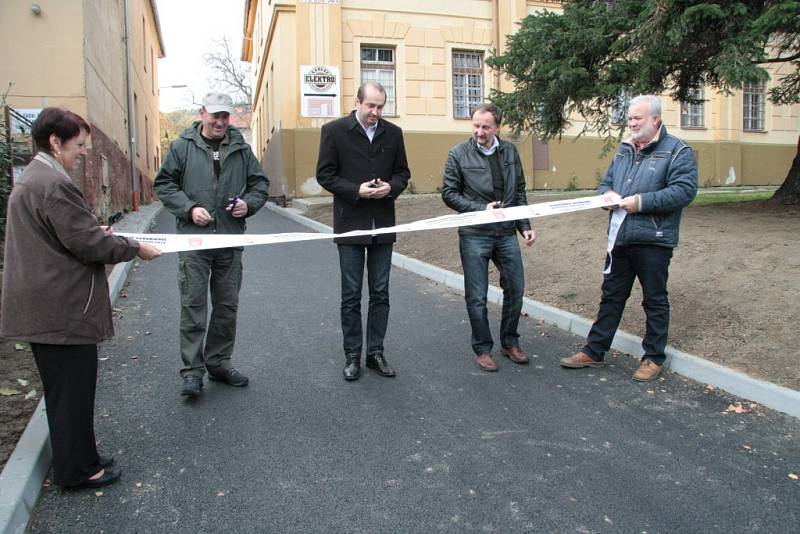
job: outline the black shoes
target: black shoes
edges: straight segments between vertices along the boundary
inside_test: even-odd
[[[183,383],[181,393],[182,396],[195,397],[200,394],[202,386],[203,388],[202,378],[197,376],[192,375],[188,375],[183,378]]]
[[[97,464],[100,468],[104,468],[112,466],[114,463],[114,458],[112,457],[105,457],[101,455],[98,455],[98,459]]]
[[[208,372],[210,380],[215,381],[222,382],[231,386],[238,387],[243,387],[248,385],[249,379],[244,375],[235,369],[229,369],[215,370],[213,371],[209,369]]]
[[[214,370],[208,369],[209,380],[221,382],[234,387],[243,387],[248,385],[249,379],[244,375],[235,369],[220,369]],[[186,375],[183,380],[181,395],[192,398],[199,395],[203,386],[203,382],[202,378],[194,375]]]
[[[375,370],[380,376],[389,377],[397,376],[395,372],[388,364],[383,354],[384,353],[373,353],[366,356],[366,367]]]
[[[110,467],[105,467],[101,476],[95,479],[88,479],[78,484],[69,486],[64,486],[63,490],[74,490],[92,488],[99,488],[110,485],[118,481],[122,473],[121,469]]]
[[[349,381],[353,381],[358,379],[361,374],[360,359],[360,355],[356,354],[347,354],[346,357],[346,366],[343,371],[343,375],[345,380]]]

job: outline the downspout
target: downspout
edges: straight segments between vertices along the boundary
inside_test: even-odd
[[[495,54],[501,54],[501,43],[500,39],[501,37],[499,7],[500,0],[494,0],[492,3],[492,10],[493,22],[495,33]],[[494,89],[500,91],[500,86],[501,76],[499,71],[495,69],[494,76]]]
[[[132,78],[132,64],[130,46],[129,11],[129,0],[125,0],[124,5],[125,43],[126,65],[128,129],[129,141],[130,168],[132,201],[132,211],[138,211],[139,207],[139,195],[136,164],[136,128],[133,101],[134,100]]]

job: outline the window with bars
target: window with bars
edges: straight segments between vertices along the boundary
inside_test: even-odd
[[[617,96],[612,106],[611,113],[611,123],[614,125],[618,125],[624,123],[627,119],[628,108],[632,97],[630,91],[626,90],[622,90]]]
[[[747,82],[743,84],[743,129],[746,131],[765,131],[764,116],[765,92],[765,82],[762,81],[753,83]]]
[[[700,102],[696,104],[688,103],[681,103],[681,128],[704,128],[704,102]],[[696,87],[690,90],[689,95],[693,100],[704,100],[704,92],[702,87]]]
[[[383,110],[384,114],[392,116],[397,115],[396,100],[395,61],[395,49],[388,47],[361,46],[361,83],[368,81],[376,81],[382,85],[386,92],[386,102]]]
[[[453,87],[453,118],[469,119],[473,110],[484,101],[483,82],[483,52],[461,51],[453,51],[452,55]]]

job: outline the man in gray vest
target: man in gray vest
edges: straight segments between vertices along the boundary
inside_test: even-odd
[[[177,232],[181,234],[243,234],[246,226],[245,219],[258,211],[267,202],[268,180],[250,147],[237,129],[229,125],[234,103],[227,94],[210,93],[204,98],[199,120],[172,142],[155,181],[155,189],[164,206],[175,216]],[[183,380],[181,394],[190,397],[198,396],[203,385],[202,377],[207,370],[210,378],[240,388],[248,384],[248,378],[232,366],[231,357],[235,341],[239,291],[242,279],[242,247],[180,252],[178,279],[181,298],[180,347],[183,366],[180,372]],[[210,289],[212,309],[211,318],[207,325],[207,304]]]

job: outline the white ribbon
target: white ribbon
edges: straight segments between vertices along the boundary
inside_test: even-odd
[[[612,260],[612,251],[620,228],[626,216],[627,212],[621,208],[617,208],[613,210],[608,230],[607,251],[607,265],[602,274],[609,274],[611,270]]]
[[[163,253],[235,247],[348,237],[431,230],[540,217],[603,207],[612,208],[618,205],[620,197],[614,191],[603,195],[571,199],[498,209],[447,215],[384,228],[360,230],[339,234],[307,233],[249,234],[145,234],[119,233],[118,235],[156,246]]]

